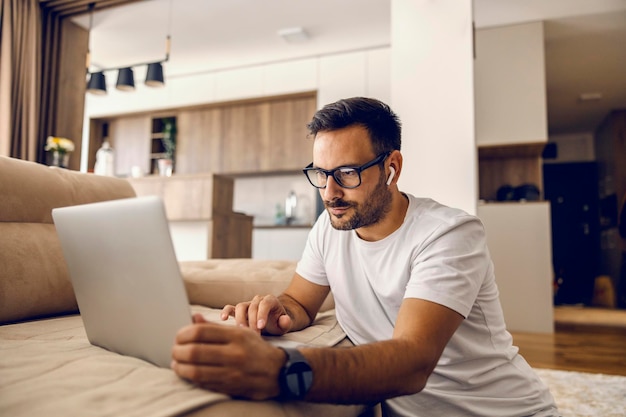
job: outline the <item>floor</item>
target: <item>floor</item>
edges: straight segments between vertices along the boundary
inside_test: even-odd
[[[613,310],[597,308],[560,306],[555,308],[555,334],[545,334],[513,333],[514,344],[520,348],[520,352],[533,367],[609,374],[626,376],[626,310]]]

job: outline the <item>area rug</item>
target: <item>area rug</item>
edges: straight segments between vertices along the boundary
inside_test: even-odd
[[[543,369],[535,368],[536,373],[549,387],[563,417],[626,417],[626,377],[602,374]]]

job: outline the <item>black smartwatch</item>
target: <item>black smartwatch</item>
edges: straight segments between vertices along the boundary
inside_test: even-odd
[[[313,374],[312,369],[304,356],[295,348],[280,348],[287,354],[287,360],[280,371],[279,375],[280,395],[280,399],[293,400],[299,400],[303,399],[311,387],[313,380]]]

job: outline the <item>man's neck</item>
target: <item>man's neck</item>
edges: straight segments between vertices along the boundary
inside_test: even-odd
[[[355,231],[359,237],[363,240],[371,242],[381,240],[388,236],[398,229],[403,223],[408,209],[409,199],[407,195],[396,189],[392,195],[391,211],[380,221],[373,225],[357,229]]]

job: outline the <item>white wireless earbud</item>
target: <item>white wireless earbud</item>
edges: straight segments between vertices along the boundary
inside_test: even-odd
[[[390,185],[392,181],[394,176],[395,176],[395,170],[391,165],[390,168],[390,174],[387,180],[386,185],[388,186]]]

